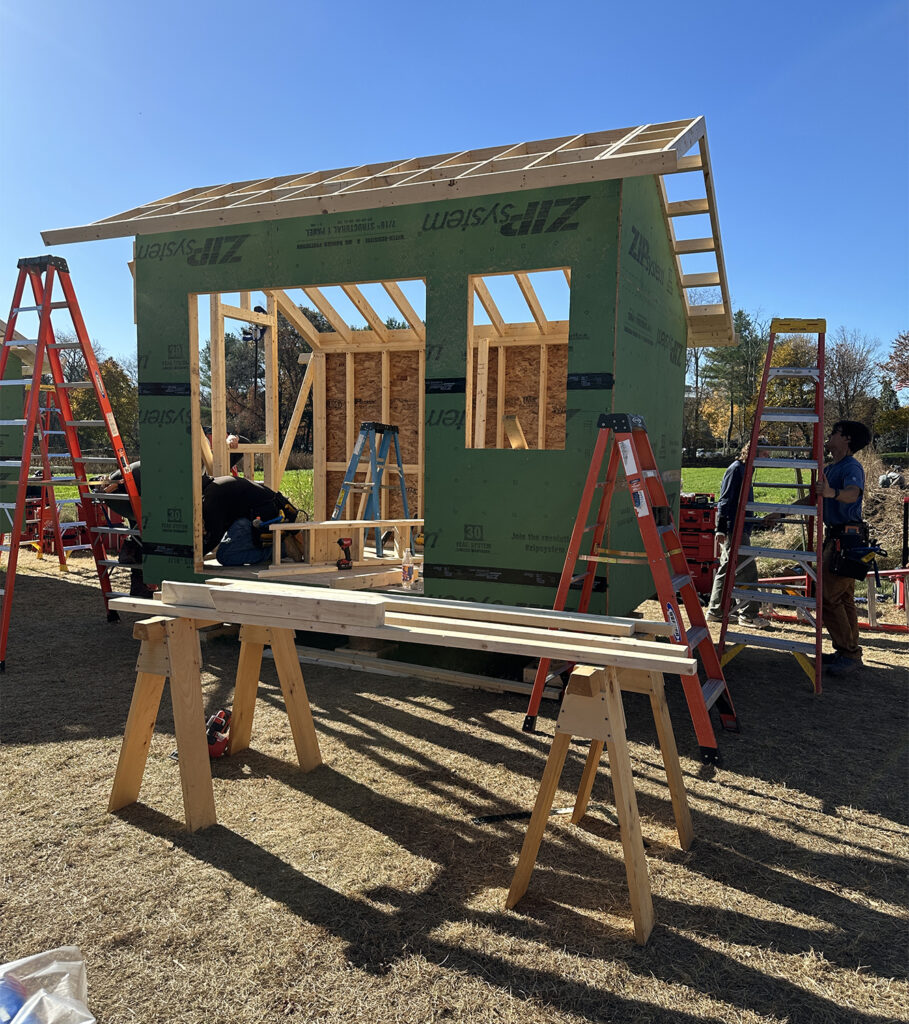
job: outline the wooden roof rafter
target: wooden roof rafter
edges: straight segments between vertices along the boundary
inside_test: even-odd
[[[685,168],[687,151],[706,135],[704,117],[686,119],[507,145],[451,152],[434,156],[383,162],[188,189],[83,226],[44,231],[41,235],[47,244],[230,225],[255,221],[345,212],[441,199],[466,198],[492,193],[652,174],[671,173]]]

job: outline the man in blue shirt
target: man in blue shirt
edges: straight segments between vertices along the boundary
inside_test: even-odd
[[[854,598],[855,578],[833,575],[831,568],[837,542],[862,523],[862,499],[865,481],[863,467],[853,456],[871,441],[870,431],[860,422],[843,420],[835,423],[825,446],[834,460],[819,476],[818,489],[824,499],[823,514],[825,529],[822,568],[822,616],[834,648],[834,655],[824,655],[825,672],[835,676],[847,675],[862,665],[862,650],[859,644],[858,621]]]

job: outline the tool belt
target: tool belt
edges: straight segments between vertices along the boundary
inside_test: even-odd
[[[867,523],[857,522],[828,527],[824,546],[833,551],[829,564],[829,571],[834,575],[863,581],[872,569],[877,573],[876,554],[887,555],[876,542],[870,542],[870,531]]]
[[[253,528],[253,539],[255,544],[260,547],[266,547],[273,543],[273,534],[268,528],[270,524],[284,522],[295,523],[299,515],[299,509],[283,494],[277,492],[273,501],[269,501],[267,505],[251,510],[251,517]]]

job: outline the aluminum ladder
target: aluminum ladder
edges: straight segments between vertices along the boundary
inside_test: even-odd
[[[747,646],[791,652],[811,680],[816,694],[822,690],[822,573],[817,571],[823,543],[823,498],[815,488],[824,460],[824,367],[826,323],[824,319],[773,318],[771,325],[769,343],[760,387],[735,522],[721,608],[723,620],[718,647],[724,665]],[[811,642],[728,630],[732,601],[754,601],[794,608],[798,618],[806,622],[814,633]],[[803,549],[741,544],[747,514],[763,512],[802,523]],[[806,575],[805,594],[793,594],[791,584],[765,582],[746,587],[735,584],[736,572],[749,562],[765,559],[797,562]],[[778,334],[816,334],[816,355],[807,366],[774,365],[775,348]],[[741,500],[741,496],[750,497],[753,486],[799,490],[801,504]],[[774,444],[761,437],[771,424],[789,424],[799,427],[809,445]],[[793,482],[755,480],[755,469],[784,468],[794,473]],[[799,404],[767,405],[768,392],[782,392],[787,399],[797,399]]]

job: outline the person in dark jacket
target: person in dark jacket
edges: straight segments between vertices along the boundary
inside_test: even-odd
[[[724,584],[727,576],[733,533],[744,479],[749,447],[745,446],[725,472],[716,509],[716,544],[719,551],[719,565],[714,579],[707,612],[707,620],[717,622],[722,621],[721,606]],[[744,602],[734,601],[731,606],[731,613],[736,616],[739,624],[761,629],[768,625],[759,617],[760,603],[756,601]],[[736,583],[755,584],[758,578],[757,566],[754,559],[742,559],[736,571]],[[749,545],[751,531],[757,521],[747,513],[740,545]],[[749,488],[747,502],[754,502],[753,488]]]
[[[282,518],[286,521],[295,521],[297,511],[286,497],[261,483],[246,478],[229,475],[213,478],[203,474],[202,510],[203,528],[203,553],[215,551],[215,556],[222,565],[237,565],[258,564],[270,559],[270,548],[262,542],[270,533],[266,524]],[[297,561],[302,560],[302,543],[296,534],[282,533],[283,552]]]
[[[143,569],[141,569],[142,553],[141,536],[127,536],[121,544],[118,560],[122,565],[131,565],[130,597],[151,598],[155,592],[144,583]],[[128,494],[122,471],[119,467],[101,484],[100,489],[107,494],[119,494],[124,495]],[[132,530],[141,530],[141,525],[134,515],[131,502],[124,500],[110,502],[110,511],[125,518]],[[141,498],[141,469],[140,460],[130,464],[130,470],[138,493]]]

